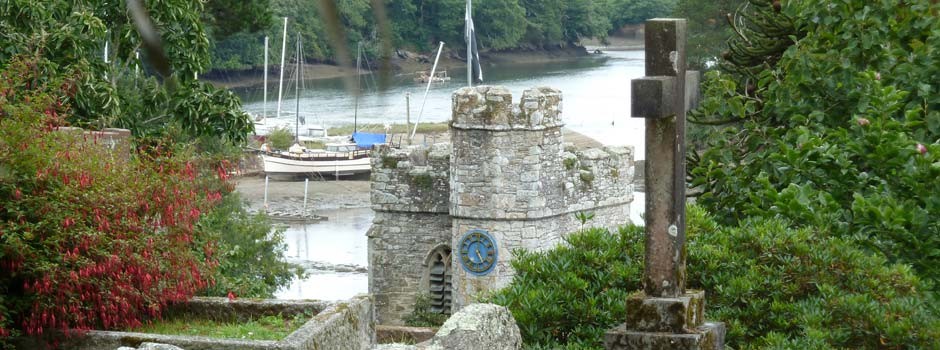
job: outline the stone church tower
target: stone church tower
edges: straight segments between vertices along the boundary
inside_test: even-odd
[[[566,234],[580,229],[582,223],[574,216],[581,211],[595,215],[586,225],[612,228],[629,222],[629,206],[633,199],[633,149],[624,147],[578,150],[563,143],[561,91],[545,87],[526,90],[518,103],[513,105],[511,93],[503,87],[482,86],[461,89],[454,93],[451,127],[452,146],[414,147],[402,150],[380,149],[373,158],[372,199],[376,217],[369,233],[370,291],[376,298],[376,312],[380,323],[397,323],[412,310],[415,299],[422,294],[430,296],[433,310],[450,312],[476,300],[483,293],[506,286],[514,276],[509,264],[514,249],[543,250],[556,246]]]

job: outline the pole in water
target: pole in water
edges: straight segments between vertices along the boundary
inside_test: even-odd
[[[406,92],[406,124],[407,128],[409,129],[411,128],[410,117],[410,92]],[[409,140],[410,142],[410,138],[409,136]]]
[[[308,190],[309,178],[305,178],[304,200],[303,209],[303,216],[306,217],[307,215],[307,208],[308,194]]]
[[[269,177],[266,173],[265,179],[264,194],[264,204],[263,204],[265,212],[267,211],[268,207],[268,191]]]

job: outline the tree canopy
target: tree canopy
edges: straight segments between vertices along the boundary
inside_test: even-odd
[[[393,47],[421,51],[432,50],[440,40],[452,47],[461,47],[465,44],[464,33],[465,0],[344,0],[335,2],[335,8],[341,24],[343,42],[332,41],[325,19],[328,14],[314,1],[284,0],[252,0],[251,3],[270,2],[270,14],[275,20],[261,31],[254,27],[230,28],[224,31],[232,34],[220,39],[213,47],[213,69],[244,69],[261,66],[263,60],[261,52],[264,35],[279,43],[282,35],[282,17],[289,17],[288,36],[302,35],[305,45],[305,56],[310,60],[318,62],[334,62],[338,60],[336,49],[338,44],[354,49],[358,42],[365,42],[367,53],[373,56],[380,56],[377,42],[382,35],[377,28],[386,23],[390,29],[389,37]],[[671,13],[676,0],[490,0],[473,2],[473,16],[481,50],[500,50],[576,44],[587,38],[605,38],[610,31],[627,24],[640,23],[647,19]],[[384,4],[384,11],[376,11],[375,4]],[[220,31],[210,25],[210,33]],[[235,23],[246,21],[229,21]]]
[[[834,235],[856,239],[860,244],[895,261],[912,265],[921,277],[935,284],[940,280],[940,221],[940,169],[940,97],[936,81],[940,68],[940,22],[935,21],[940,5],[931,0],[897,2],[841,1],[822,6],[814,1],[792,1],[748,0],[748,9],[735,20],[735,35],[718,71],[711,72],[706,79],[705,97],[693,120],[702,123],[725,123],[725,128],[710,135],[708,147],[691,155],[693,184],[704,191],[698,200],[725,222],[735,222],[751,217],[785,217],[798,225],[813,225],[826,228]]]
[[[231,93],[195,80],[195,74],[208,70],[210,42],[203,23],[203,2],[198,0],[173,1],[157,0],[144,1],[148,14],[162,41],[162,50],[173,76],[159,78],[151,74],[147,51],[142,50],[142,41],[125,1],[43,1],[13,0],[0,4],[0,33],[0,61],[9,62],[14,56],[25,56],[44,71],[53,72],[52,76],[78,75],[77,94],[63,102],[70,104],[73,112],[66,121],[73,125],[95,128],[112,127],[130,128],[138,135],[167,135],[179,130],[184,137],[217,136],[233,142],[241,142],[252,129],[251,121],[241,110],[239,100]],[[176,89],[167,89],[164,80],[175,82]]]

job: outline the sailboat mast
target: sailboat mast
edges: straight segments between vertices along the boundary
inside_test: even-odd
[[[361,66],[361,42],[359,42],[357,46],[357,85],[355,95],[354,120],[354,135],[357,131],[357,123],[358,109],[359,99],[361,92],[361,76],[360,72]]]
[[[262,123],[266,125],[267,111],[267,98],[268,76],[268,67],[269,37],[265,35],[264,44],[264,79],[263,100],[263,104]]]
[[[468,87],[472,87],[472,61],[471,42],[472,40],[470,31],[470,27],[472,12],[472,0],[467,0],[466,9],[466,31],[465,35],[467,47],[466,55],[467,61],[467,81]]]
[[[295,82],[295,94],[296,102],[295,109],[296,107],[295,118],[295,142],[299,144],[299,113],[300,115],[299,103],[300,99],[299,94],[300,89],[299,84],[300,84],[301,64],[300,54],[301,50],[301,37],[302,36],[298,35],[297,40],[297,61],[296,65],[297,69],[297,74]]]
[[[280,119],[281,111],[282,96],[283,86],[283,82],[285,66],[286,41],[287,35],[287,17],[284,17],[284,26],[282,40],[281,65],[278,95],[277,112],[276,117]]]

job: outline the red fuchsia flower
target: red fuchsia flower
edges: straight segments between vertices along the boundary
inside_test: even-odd
[[[236,293],[229,291],[227,295],[227,297],[229,301],[233,301],[237,299]]]
[[[870,120],[869,120],[866,118],[858,118],[856,121],[856,123],[860,126],[866,126],[870,124]]]
[[[916,146],[917,151],[922,155],[926,155],[926,154],[928,151],[926,147],[923,144],[919,143]]]
[[[15,189],[14,194],[14,199],[17,200],[21,199],[22,195],[20,189]]]

